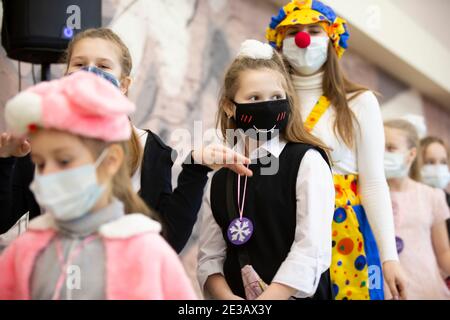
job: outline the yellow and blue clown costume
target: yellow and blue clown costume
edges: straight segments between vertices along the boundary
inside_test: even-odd
[[[334,219],[332,225],[332,263],[330,270],[334,293],[337,300],[384,300],[383,281],[377,288],[372,285],[370,279],[374,269],[378,271],[378,275],[382,275],[382,268],[378,248],[363,207],[358,190],[358,175],[334,175],[334,182],[336,191]],[[294,0],[279,10],[278,16],[273,16],[265,37],[273,47],[281,50],[288,28],[297,25],[320,24],[330,38],[338,58],[341,58],[347,48],[350,35],[346,21],[336,15],[333,9],[316,0]],[[323,95],[305,121],[305,128],[311,132],[331,105],[329,98]]]
[[[332,42],[338,56],[340,58],[348,47],[348,41],[350,36],[346,21],[336,15],[333,9],[316,0],[295,0],[280,9],[278,16],[273,16],[265,37],[273,47],[280,50],[286,34],[286,31],[289,27],[301,24],[302,25],[318,23],[323,27],[328,34]]]

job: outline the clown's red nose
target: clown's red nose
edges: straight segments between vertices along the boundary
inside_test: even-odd
[[[295,42],[298,47],[302,49],[304,49],[308,47],[311,43],[311,38],[309,34],[305,32],[299,32],[295,37]]]

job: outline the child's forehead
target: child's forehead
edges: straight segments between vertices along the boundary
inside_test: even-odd
[[[434,155],[444,156],[447,157],[447,151],[444,146],[440,143],[436,142],[433,142],[428,146],[426,150],[427,154]]]
[[[276,86],[282,88],[285,80],[282,74],[278,71],[273,69],[265,68],[260,68],[256,69],[249,69],[243,70],[240,74],[239,78],[241,86],[249,85],[249,86],[253,85]]]
[[[401,129],[395,128],[385,127],[386,140],[387,140],[392,143],[403,144],[407,144],[408,140],[408,133],[405,131]]]
[[[32,145],[32,150],[31,154],[34,156],[48,156],[60,154],[71,154],[77,156],[84,157],[90,155],[90,150],[85,142],[84,143],[80,137],[76,135],[62,131],[41,129],[30,135],[30,141]]]
[[[38,146],[46,146],[48,147],[64,145],[68,147],[82,145],[82,141],[81,141],[80,137],[70,133],[58,130],[50,129],[39,129],[30,135],[30,139],[34,145]]]
[[[118,45],[111,41],[106,39],[100,38],[83,38],[85,39],[78,40],[73,47],[72,58],[94,58],[99,59],[120,61],[120,49]]]

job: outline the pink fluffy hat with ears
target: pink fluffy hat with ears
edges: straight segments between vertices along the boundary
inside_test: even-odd
[[[33,132],[40,128],[47,129],[54,129],[71,133],[77,135],[109,142],[127,141],[131,136],[131,126],[128,116],[136,110],[134,104],[109,82],[91,73],[81,71],[55,81],[41,83],[17,95],[6,104],[5,117],[7,124],[12,133],[21,135]]]

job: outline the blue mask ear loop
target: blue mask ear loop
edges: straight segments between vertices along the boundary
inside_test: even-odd
[[[109,148],[107,148],[103,150],[101,154],[97,159],[94,164],[95,169],[97,170],[99,167],[103,162],[107,156],[109,152]],[[106,186],[104,184],[100,184],[98,180],[97,172],[96,172],[97,180],[96,178],[98,185],[102,188],[103,192],[106,190]]]
[[[98,168],[103,162],[108,154],[109,150],[109,148],[105,148],[107,149],[104,149],[100,156],[97,159],[94,165],[97,170]]]

